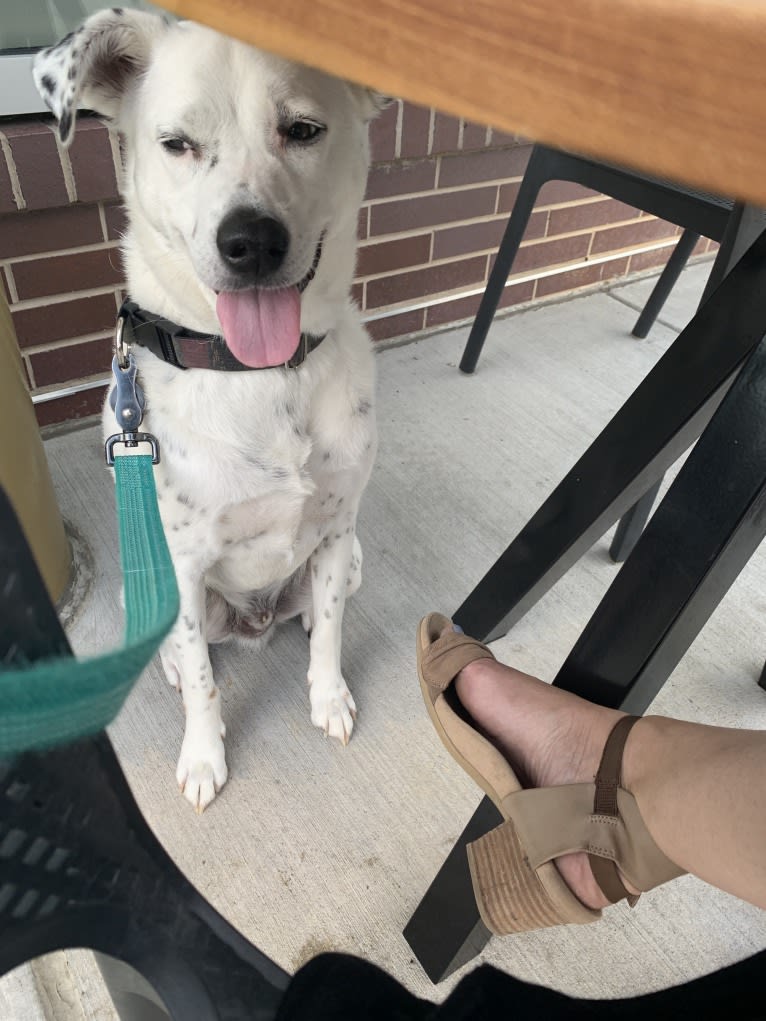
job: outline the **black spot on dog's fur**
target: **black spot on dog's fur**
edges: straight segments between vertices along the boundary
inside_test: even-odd
[[[356,414],[362,416],[369,414],[371,407],[371,401],[364,399],[358,403],[356,410]]]
[[[45,75],[41,77],[40,83],[47,93],[53,93],[55,89],[55,82],[49,75]]]
[[[65,111],[61,116],[59,123],[59,133],[61,138],[64,139],[68,138],[72,127],[72,116],[70,111]]]
[[[117,7],[116,8],[112,8],[112,12],[115,16],[120,17],[122,17],[125,13],[123,8]]]
[[[210,161],[210,168],[213,169],[218,165],[219,159],[218,155],[213,155]]]
[[[77,75],[77,67],[73,64],[70,68],[68,74],[68,79],[73,82]],[[73,50],[73,57],[75,54]]]
[[[54,46],[50,50],[49,52],[56,52],[62,49],[67,46],[74,36],[74,32],[69,32]]]

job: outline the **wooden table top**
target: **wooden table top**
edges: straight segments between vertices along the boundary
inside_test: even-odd
[[[766,207],[766,0],[159,0],[167,9],[269,50],[400,97],[543,142],[631,166]]]

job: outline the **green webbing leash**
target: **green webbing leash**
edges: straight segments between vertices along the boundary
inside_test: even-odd
[[[155,437],[137,432],[143,409],[143,397],[137,384],[133,358],[129,355],[124,366],[116,357],[112,367],[115,374],[116,416],[124,431],[106,441],[107,462],[114,466],[121,560],[125,594],[125,629],[122,646],[99,656],[81,660],[62,657],[0,672],[0,756],[61,743],[102,730],[117,714],[138,677],[147,666],[176,619],[179,603],[175,576],[159,514],[153,470],[160,457]],[[152,454],[133,453],[142,441],[151,444]]]

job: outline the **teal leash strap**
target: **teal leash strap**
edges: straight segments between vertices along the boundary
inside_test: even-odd
[[[107,460],[115,469],[120,552],[125,592],[125,628],[122,646],[102,655],[79,660],[67,656],[0,671],[0,757],[67,742],[104,729],[117,715],[136,680],[151,660],[178,616],[179,600],[176,580],[159,513],[153,470],[160,457],[154,437],[136,432],[133,423],[125,421],[126,431],[107,440]],[[149,442],[152,454],[137,453],[138,443]],[[131,453],[115,453],[122,446]]]
[[[125,632],[122,646],[100,656],[79,660],[62,657],[0,672],[0,755],[4,756],[28,749],[47,747],[100,731],[116,717],[137,678],[148,665],[178,614],[178,589],[159,515],[150,454],[122,455],[115,457],[116,493],[119,522],[121,560],[125,587]]]

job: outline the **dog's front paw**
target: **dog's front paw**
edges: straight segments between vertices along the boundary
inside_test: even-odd
[[[181,791],[198,813],[202,813],[213,800],[227,780],[228,773],[225,757],[223,734],[214,734],[187,732],[184,739],[176,773],[176,777]]]
[[[356,706],[350,691],[341,678],[339,682],[330,686],[310,682],[311,720],[314,725],[324,730],[325,734],[341,741],[345,747],[349,742],[356,717]]]

